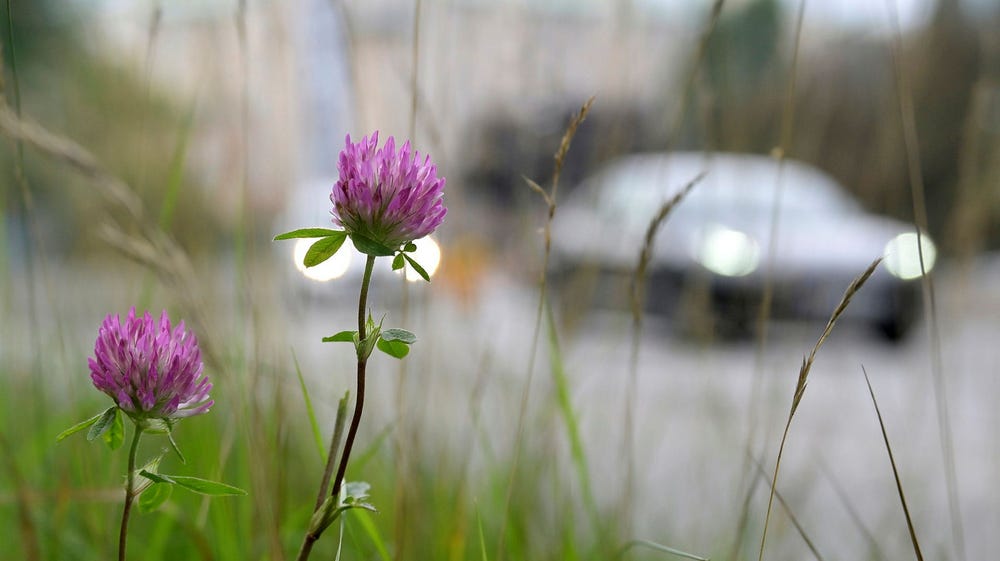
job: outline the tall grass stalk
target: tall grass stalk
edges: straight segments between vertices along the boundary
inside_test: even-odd
[[[32,561],[40,558],[39,540],[30,509],[20,484],[21,480],[16,457],[9,455],[10,447],[4,434],[0,433],[0,441],[7,456],[7,470],[18,489],[17,500],[20,532],[24,543],[25,555]],[[38,319],[35,279],[37,260],[26,238],[24,252],[27,275],[26,284],[30,333],[33,359],[36,368],[41,368],[41,332]],[[22,139],[15,139],[14,179],[20,193],[23,212],[40,255],[45,255],[43,243],[33,210],[32,198],[24,172],[24,148]],[[20,87],[14,43],[12,0],[6,0],[7,40],[6,46],[11,69],[13,98],[17,117],[21,116],[21,102]],[[4,243],[0,249],[0,272],[7,286],[11,278],[8,270],[7,249],[6,200],[0,203],[0,242]],[[0,56],[0,97],[6,104],[7,86],[3,77],[4,57]],[[42,394],[41,381],[32,376],[35,381],[31,386],[36,398]],[[42,426],[43,417],[36,417],[36,426]],[[10,304],[4,299],[4,307]],[[7,290],[14,291],[8,285]],[[45,282],[48,288],[48,278]]]
[[[904,513],[912,545],[917,561],[923,561],[923,558],[913,523],[905,497],[900,477],[888,437],[883,417],[881,413],[868,375],[863,365],[862,369],[865,379],[878,419],[881,431],[890,462],[900,502]]]
[[[920,156],[920,149],[912,95],[903,57],[902,38],[895,0],[886,0],[892,33],[891,50],[899,113],[902,129],[913,211],[913,223],[917,239],[918,254],[921,274],[924,315],[928,328],[930,366],[933,383],[941,452],[944,468],[953,543],[958,561],[966,561],[966,551],[963,520],[961,510],[952,431],[948,407],[947,390],[943,373],[943,364],[937,307],[933,278],[927,269],[922,239],[928,228],[925,191]]]
[[[648,268],[652,255],[656,235],[672,211],[704,177],[705,172],[695,177],[676,194],[662,204],[648,226],[633,275],[630,290],[630,303],[632,318],[631,340],[627,381],[625,385],[625,406],[623,414],[624,423],[622,451],[626,466],[619,516],[623,532],[630,533],[635,489],[636,469],[635,446],[635,413],[638,389],[638,371],[642,326],[642,310],[645,298],[645,282]]]
[[[820,337],[808,356],[803,358],[790,408],[783,432],[778,451],[770,487],[770,492],[761,539],[758,561],[763,561],[768,527],[773,505],[778,474],[783,453],[792,420],[800,404],[807,385],[809,373],[818,351],[829,336],[835,324],[846,309],[852,298],[861,288],[878,266],[882,259],[877,257],[865,271],[851,282],[844,294],[839,304],[835,308]]]
[[[770,323],[773,304],[775,263],[780,232],[780,217],[784,188],[784,175],[786,155],[791,146],[794,124],[797,81],[803,22],[807,4],[806,0],[800,0],[797,12],[791,67],[786,87],[781,122],[780,137],[772,155],[777,161],[777,169],[770,214],[767,243],[767,261],[764,269],[762,294],[756,322],[756,344],[751,388],[748,399],[746,430],[746,446],[753,454],[756,446],[755,437],[759,425],[758,406],[763,387]],[[748,483],[734,543],[734,548],[742,541],[741,537],[744,533],[751,496],[756,484]],[[749,456],[744,462],[742,473],[749,477]]]
[[[517,418],[513,455],[508,476],[497,547],[496,560],[502,561],[507,526],[524,435],[528,403],[533,379],[542,319],[547,295],[547,272],[551,248],[551,225],[555,214],[559,180],[565,158],[578,128],[585,119],[595,98],[591,97],[582,105],[580,110],[572,117],[562,138],[558,149],[554,156],[554,168],[550,188],[548,192],[532,180],[525,178],[530,188],[539,194],[546,204],[547,214],[543,232],[543,257],[539,277],[539,294],[528,357],[527,376],[521,395]]]
[[[818,561],[824,561],[824,557],[820,553],[814,542],[810,537],[802,524],[780,492],[775,487],[774,492],[774,496],[778,501],[780,505],[813,556]],[[748,449],[747,452],[756,469],[757,477],[767,482],[767,472],[759,459],[752,455],[752,451]]]
[[[601,543],[606,543],[608,537],[600,516],[593,493],[589,468],[583,441],[580,434],[578,418],[571,403],[569,382],[561,352],[555,319],[553,316],[551,302],[546,302],[547,335],[550,366],[556,391],[556,401],[565,425],[567,438],[569,439],[571,458],[581,486],[583,502],[591,526],[591,530]]]

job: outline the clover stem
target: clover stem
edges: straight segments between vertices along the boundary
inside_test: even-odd
[[[357,390],[355,406],[344,449],[330,495],[336,500],[339,495],[344,479],[347,465],[360,422],[364,403],[367,356],[359,354],[357,366]],[[375,260],[375,256],[368,255],[359,298],[358,321],[358,332],[359,340],[363,342],[367,338],[365,315],[369,287]],[[323,532],[321,531],[307,533],[297,557],[297,561],[305,561],[309,556],[313,546]],[[330,454],[326,468],[328,474],[332,468],[333,454]]]
[[[135,468],[138,445],[143,429],[137,423],[134,433],[129,452],[126,491],[119,538],[119,544],[118,561],[125,561],[126,557],[126,547],[128,523],[132,504],[136,495],[134,491],[135,487]]]

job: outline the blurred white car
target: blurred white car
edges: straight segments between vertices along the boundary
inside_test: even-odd
[[[831,177],[803,163],[786,160],[780,174],[776,159],[742,154],[675,153],[632,155],[614,161],[583,182],[560,204],[553,228],[553,271],[563,298],[579,308],[587,297],[600,304],[624,305],[647,228],[662,204],[702,172],[707,174],[668,217],[657,235],[647,277],[645,309],[685,319],[685,296],[699,293],[710,306],[719,325],[745,330],[752,329],[762,298],[769,268],[773,282],[773,317],[827,319],[851,280],[880,255],[886,259],[848,307],[847,315],[869,321],[889,339],[900,339],[919,316],[921,264],[913,225],[865,212]],[[924,270],[933,268],[936,249],[928,235],[921,235]],[[776,188],[781,184],[774,256],[768,255]]]

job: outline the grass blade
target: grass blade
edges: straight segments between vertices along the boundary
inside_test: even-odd
[[[524,435],[528,401],[534,376],[534,365],[537,354],[538,341],[541,330],[541,323],[545,304],[547,284],[546,276],[551,248],[551,226],[556,208],[556,196],[564,159],[579,126],[586,118],[594,99],[592,96],[582,106],[579,112],[573,116],[562,138],[559,149],[554,156],[555,162],[550,193],[542,191],[547,207],[547,217],[544,228],[544,250],[539,282],[539,296],[528,358],[527,374],[521,396],[518,412],[513,455],[511,462],[498,539],[496,559],[502,559],[506,531],[513,493],[516,483],[517,470],[520,458],[521,446]]]
[[[581,485],[584,503],[594,534],[601,538],[604,533],[592,489],[588,464],[579,428],[578,419],[571,402],[569,384],[563,361],[551,305],[547,302],[548,337],[550,360],[550,366],[556,390],[557,403],[565,424],[567,436],[569,440],[572,461]],[[605,538],[599,541],[606,542]]]
[[[303,397],[307,415],[310,423],[315,442],[321,461],[323,460],[326,455],[322,439],[321,431],[316,417],[314,408],[296,355],[293,348],[291,352],[298,380]]]
[[[352,512],[366,534],[371,540],[377,551],[382,561],[390,561],[390,556],[384,540],[373,521],[369,512],[363,509],[353,509]]]
[[[823,557],[819,552],[815,544],[806,532],[802,525],[780,493],[775,489],[774,493],[776,498],[804,542],[810,550],[817,561],[824,561]],[[750,458],[757,468],[759,476],[765,480],[767,479],[767,473],[759,459],[751,455]],[[748,455],[752,453],[748,450]]]
[[[923,561],[923,558],[905,497],[897,467],[889,441],[883,418],[881,413],[868,375],[863,365],[862,368],[865,379],[878,419],[880,427],[892,469],[899,497],[906,521],[910,537],[917,561]]]
[[[690,559],[694,561],[710,561],[708,559],[673,548],[648,540],[634,540],[627,543],[619,552],[614,559],[620,559],[625,553],[634,548],[641,547],[683,558]]]
[[[480,548],[480,557],[481,561],[489,561],[486,545],[481,514],[479,510],[477,504],[476,513],[477,523]]]
[[[953,544],[958,561],[964,561],[967,557],[956,467],[953,437],[944,377],[940,330],[938,318],[934,278],[929,274],[923,249],[922,237],[929,229],[926,195],[923,173],[924,168],[920,158],[921,144],[918,135],[915,103],[904,53],[901,28],[895,2],[886,0],[892,31],[890,51],[898,101],[898,107],[909,181],[913,214],[913,224],[917,239],[917,246],[920,268],[924,317],[928,326],[930,365],[933,384],[941,452],[944,468]]]

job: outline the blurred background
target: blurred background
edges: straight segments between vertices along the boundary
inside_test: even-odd
[[[189,461],[164,470],[227,480],[251,491],[249,497],[208,500],[176,493],[160,512],[135,518],[129,550],[136,559],[292,559],[306,526],[323,465],[302,396],[306,388],[325,443],[330,439],[336,402],[355,385],[351,348],[319,343],[354,322],[361,259],[346,250],[322,272],[301,270],[294,242],[270,242],[275,234],[298,227],[327,226],[337,156],[346,135],[409,138],[446,178],[446,223],[420,246],[434,282],[408,282],[386,270],[374,282],[372,312],[420,337],[405,362],[379,355],[372,366],[368,404],[348,478],[371,481],[378,514],[346,516],[343,545],[346,559],[660,559],[670,555],[630,541],[648,540],[714,559],[752,559],[759,548],[770,477],[799,369],[846,285],[897,236],[917,230],[931,243],[923,275],[880,270],[817,356],[805,397],[791,426],[777,488],[784,500],[769,523],[769,558],[890,559],[910,555],[909,538],[861,366],[872,376],[923,551],[933,559],[985,559],[1000,546],[1000,428],[997,336],[1000,332],[1000,10],[995,0],[728,0],[172,0],[8,0],[0,17],[3,61],[0,168],[0,456],[0,539],[13,559],[100,559],[112,556],[126,455],[78,438],[55,445],[56,433],[108,406],[87,377],[99,321],[134,306],[185,319],[201,340],[217,404],[210,415],[182,422],[176,436]],[[628,295],[649,219],[695,173],[664,176],[634,214],[603,220],[602,192],[627,154],[757,154],[762,171],[731,182],[765,201],[747,270],[716,271],[699,252],[671,262],[670,248],[687,247],[683,201],[668,218],[652,260],[640,328],[629,311]],[[781,212],[798,194],[791,167],[803,165],[834,199],[813,220],[840,226],[818,237]],[[574,113],[592,96],[593,104],[578,129],[553,188],[554,156]],[[525,177],[556,193],[551,255],[546,255],[546,207]],[[809,264],[782,261],[786,240],[797,241]],[[864,321],[889,301],[898,325]],[[337,536],[329,532],[315,556],[333,559]]]

